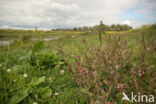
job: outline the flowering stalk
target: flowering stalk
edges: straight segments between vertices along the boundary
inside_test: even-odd
[[[7,69],[7,73],[9,74],[10,82],[10,87],[12,84],[12,78],[11,69]]]

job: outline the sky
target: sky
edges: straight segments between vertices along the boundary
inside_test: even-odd
[[[110,25],[113,24],[127,24],[134,27],[140,27],[141,25],[148,24],[156,23],[156,0],[0,0],[0,28],[24,29],[34,29],[34,27],[37,27],[44,30],[60,28],[70,28],[82,26],[93,26],[98,24],[102,20],[104,24]]]

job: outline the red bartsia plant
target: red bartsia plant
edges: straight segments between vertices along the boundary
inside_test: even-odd
[[[99,45],[94,46],[87,43],[87,41],[83,40],[84,46],[83,50],[81,50],[82,53],[75,55],[71,57],[67,57],[70,59],[75,60],[74,62],[68,62],[68,65],[69,71],[73,73],[75,77],[77,84],[80,88],[80,91],[82,91],[89,96],[90,100],[90,103],[93,104],[104,102],[105,104],[111,101],[112,104],[116,104],[120,102],[122,100],[118,101],[116,95],[119,93],[125,92],[130,93],[132,92],[137,93],[139,92],[144,94],[153,94],[154,90],[153,89],[155,85],[153,84],[156,79],[155,77],[156,73],[154,70],[154,66],[150,63],[152,63],[152,57],[154,54],[154,47],[150,45],[145,47],[145,41],[143,38],[143,49],[141,49],[140,53],[139,53],[141,57],[140,58],[138,54],[135,54],[135,50],[128,48],[127,46],[128,41],[124,39],[124,36],[118,35],[113,36],[109,35],[106,35],[102,45],[97,46]],[[61,49],[61,47],[59,50],[62,54],[64,58],[68,58],[66,57],[72,55],[65,55]],[[136,60],[140,62],[136,66],[136,63],[132,61],[134,60],[132,59],[137,59],[135,58],[139,58]],[[146,56],[146,54],[148,54],[148,60]],[[150,48],[149,49],[145,49],[146,47]]]
[[[119,90],[123,90],[125,86],[126,85],[119,84],[120,79],[120,75],[119,70],[121,70],[125,67],[126,63],[130,58],[130,51],[129,53],[126,49],[127,42],[124,40],[119,36],[120,37],[113,38],[111,43],[106,40],[105,44],[103,47],[99,46],[100,47],[89,46],[85,40],[82,42],[84,42],[84,46],[86,50],[83,51],[82,55],[79,55],[75,56],[75,61],[72,66],[73,72],[77,81],[77,83],[82,89],[86,88],[88,89],[86,89],[91,100],[94,98],[95,101],[107,102],[109,95],[111,92],[112,88],[118,88]]]

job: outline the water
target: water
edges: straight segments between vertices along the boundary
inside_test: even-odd
[[[46,41],[57,40],[63,37],[64,36],[51,36],[47,37],[43,37],[45,38],[42,40]]]
[[[57,40],[63,37],[64,36],[45,36],[44,38],[43,36],[43,41],[46,41]],[[35,41],[40,40],[40,38],[32,38],[31,40]]]
[[[10,45],[10,41],[1,41],[0,39],[0,46],[6,45]]]
[[[10,45],[10,44],[14,43],[15,39],[5,38],[0,38],[0,46]]]
[[[0,38],[0,46],[10,45],[14,43],[16,39],[17,40],[18,39],[8,38]],[[46,41],[57,40],[63,37],[64,36],[45,36],[44,38],[43,36],[43,41]],[[35,41],[40,40],[40,38],[33,38],[30,40]]]
[[[0,46],[9,45],[13,44],[15,41],[16,40],[18,39],[12,38],[0,38]],[[47,41],[56,40],[63,38],[65,36],[44,36],[43,39],[43,41]],[[36,37],[30,39],[33,41],[36,41],[41,39],[39,38],[34,38]],[[76,37],[74,36],[74,35],[70,37],[72,38]]]

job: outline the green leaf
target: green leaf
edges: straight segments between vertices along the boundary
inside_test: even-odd
[[[58,65],[62,65],[66,62],[63,62],[59,61],[58,64]]]
[[[25,88],[20,90],[16,93],[15,92],[15,96],[13,96],[9,102],[9,104],[17,104],[22,101],[25,97],[27,97],[29,93],[28,94],[29,88]]]
[[[117,93],[116,95],[118,103],[119,102],[121,102],[122,97],[122,93]]]
[[[32,86],[36,86],[45,81],[45,76],[38,78],[33,78],[29,84],[27,85]]]
[[[41,98],[46,98],[52,95],[52,90],[48,87],[44,87],[46,88],[41,88],[39,89],[39,93],[41,96]]]
[[[44,47],[44,42],[42,41],[37,42],[33,47],[32,50],[33,54],[34,53],[40,50]]]
[[[15,65],[14,67],[13,65],[12,71],[13,73],[17,73],[18,72],[22,69],[22,65]]]

